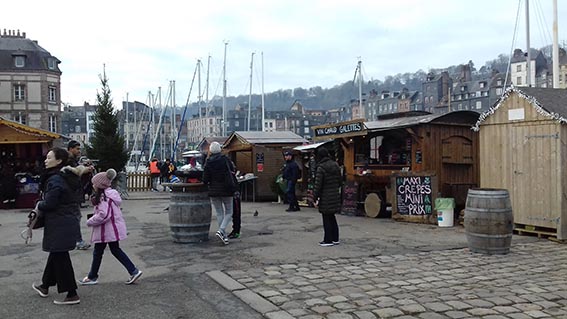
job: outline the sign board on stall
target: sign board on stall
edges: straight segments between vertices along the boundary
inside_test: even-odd
[[[344,122],[340,123],[318,126],[314,126],[313,130],[315,134],[314,139],[320,139],[325,138],[325,139],[345,137],[351,136],[364,135],[366,134],[366,127],[363,120],[354,120],[352,121]]]
[[[342,202],[341,213],[347,215],[356,216],[358,213],[357,205],[358,199],[358,183],[355,181],[347,181],[343,187],[342,198]]]
[[[432,189],[431,176],[396,176],[396,197],[398,213],[402,215],[428,215],[432,213]]]
[[[256,161],[257,171],[259,172],[263,172],[264,168],[264,153],[262,152],[258,152],[260,153],[256,153]]]

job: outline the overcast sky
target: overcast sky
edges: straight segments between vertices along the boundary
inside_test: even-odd
[[[252,88],[254,93],[261,93],[261,52],[264,57],[264,84],[266,93],[280,89],[307,88],[317,86],[327,88],[352,80],[359,56],[362,60],[364,80],[383,79],[388,75],[440,68],[473,60],[477,68],[501,53],[509,54],[513,45],[515,24],[520,2],[520,18],[514,47],[526,49],[525,22],[525,0],[343,0],[289,0],[129,1],[115,0],[46,2],[42,0],[29,0],[24,3],[16,1],[5,1],[2,5],[0,29],[19,29],[53,55],[60,59],[62,102],[77,106],[86,101],[94,105],[100,84],[98,77],[105,65],[115,106],[120,107],[128,92],[130,101],[148,102],[148,92],[157,93],[158,87],[162,87],[162,103],[168,98],[169,81],[176,80],[176,102],[185,106],[197,60],[203,60],[202,87],[204,92],[208,56],[211,55],[209,96],[222,94],[222,73],[224,42],[228,40],[227,53],[228,95],[247,95],[249,90],[251,52],[255,52]],[[552,43],[553,0],[530,0],[531,46],[537,48]],[[567,41],[567,20],[559,21],[559,42]],[[559,0],[558,17],[567,17],[567,1]],[[196,102],[198,89],[196,81],[190,100]]]

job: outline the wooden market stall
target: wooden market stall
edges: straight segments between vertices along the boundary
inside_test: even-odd
[[[340,140],[343,150],[342,164],[345,172],[345,183],[343,189],[343,213],[352,215],[389,216],[390,209],[393,218],[405,221],[431,223],[437,223],[433,203],[438,196],[455,198],[457,211],[465,205],[466,195],[469,188],[478,186],[479,175],[478,160],[478,134],[472,131],[471,126],[478,120],[478,113],[467,111],[457,111],[444,114],[419,114],[411,113],[398,117],[369,122],[357,120],[314,127],[316,140],[334,138]]]
[[[533,233],[546,236],[553,236],[561,240],[567,239],[567,171],[565,167],[567,160],[567,90],[546,88],[520,88],[510,87],[492,107],[481,115],[474,128],[479,131],[481,152],[480,157],[481,168],[480,175],[480,186],[484,188],[500,188],[509,190],[512,207],[515,230],[521,233]]]
[[[38,197],[38,176],[43,167],[44,156],[51,147],[63,145],[62,136],[59,134],[35,128],[0,117],[0,208],[33,208]],[[12,191],[16,185],[16,193]]]
[[[236,131],[231,134],[225,142],[223,146],[223,152],[229,155],[242,175],[250,174],[256,178],[251,180],[252,188],[245,184],[246,192],[242,198],[249,200],[253,199],[258,200],[277,200],[277,195],[273,190],[276,177],[280,174],[280,170],[285,162],[283,156],[284,150],[289,150],[296,146],[308,143],[305,139],[295,133],[288,131],[265,132],[257,131]]]

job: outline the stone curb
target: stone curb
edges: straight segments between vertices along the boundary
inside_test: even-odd
[[[259,313],[271,319],[290,319],[295,318],[264,298],[244,286],[221,271],[211,271],[206,273],[211,278],[224,288],[231,292],[249,306]]]
[[[211,271],[206,273],[210,278],[214,280],[223,287],[229,291],[242,290],[246,289],[247,288],[221,271],[215,270],[217,271]]]

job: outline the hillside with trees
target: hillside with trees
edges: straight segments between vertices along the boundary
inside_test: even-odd
[[[266,109],[270,111],[288,110],[296,99],[308,109],[322,109],[326,110],[341,107],[347,105],[352,101],[358,99],[358,83],[348,81],[330,88],[323,88],[319,86],[308,88],[282,89],[265,94],[265,101]],[[379,93],[383,91],[400,91],[404,88],[414,91],[420,91],[425,80],[428,72],[420,69],[413,73],[402,73],[387,76],[382,80],[375,80],[364,82],[362,88],[363,94],[373,90]],[[494,72],[505,73],[510,56],[506,54],[501,54],[496,58],[487,62],[479,68],[471,61],[462,63],[469,64],[472,74],[473,80],[489,79]],[[437,74],[443,71],[447,71],[453,79],[458,79],[462,64],[450,66],[443,69],[432,69],[428,71]],[[240,95],[235,97],[227,97],[227,105],[232,106],[239,104],[248,105],[248,95]],[[258,93],[252,96],[252,106],[261,106],[261,97]],[[549,45],[541,49],[551,62]],[[217,96],[214,101],[214,105],[222,105],[221,98]]]

